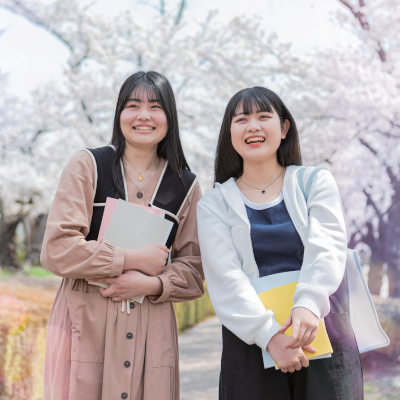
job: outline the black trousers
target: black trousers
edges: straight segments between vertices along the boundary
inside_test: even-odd
[[[363,400],[363,380],[361,363],[359,353],[353,331],[350,323],[347,304],[337,293],[330,297],[331,307],[331,312],[325,319],[326,328],[333,348],[333,353],[331,358],[310,361],[309,367],[293,373],[284,373],[274,368],[264,369],[261,350],[257,345],[248,345],[223,326],[222,330],[223,342],[219,394],[219,400]]]

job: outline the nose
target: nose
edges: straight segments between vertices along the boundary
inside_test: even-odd
[[[144,106],[139,112],[137,116],[137,119],[143,121],[145,121],[151,119],[150,113],[148,111]]]
[[[251,119],[247,128],[248,133],[249,132],[253,132],[253,133],[261,130],[261,128],[257,121],[253,119]]]

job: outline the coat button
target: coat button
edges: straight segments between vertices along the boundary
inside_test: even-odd
[[[141,199],[143,198],[143,193],[142,192],[138,192],[137,195],[138,198]]]
[[[125,361],[124,364],[125,367],[128,368],[130,367],[131,363],[129,361]]]
[[[133,334],[129,332],[129,334],[128,332],[126,336],[128,339],[132,339],[133,338]]]
[[[134,302],[130,302],[130,309],[134,309],[135,307],[135,306]]]
[[[123,399],[127,399],[128,398],[128,394],[125,392],[124,391],[121,395],[122,400]]]

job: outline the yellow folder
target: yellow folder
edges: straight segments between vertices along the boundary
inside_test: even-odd
[[[289,315],[294,304],[292,299],[296,288],[299,271],[279,274],[274,276],[259,278],[251,282],[256,290],[264,306],[274,312],[276,321],[281,325],[285,322]],[[316,337],[311,345],[318,351],[314,354],[304,350],[305,355],[311,360],[321,358],[330,357],[333,351],[324,322],[321,318]],[[273,366],[268,363],[267,356],[271,362],[273,360],[263,350],[264,367],[267,368]],[[292,325],[286,330],[286,335],[292,336]]]

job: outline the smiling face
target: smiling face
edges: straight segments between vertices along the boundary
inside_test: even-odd
[[[269,111],[262,111],[258,110],[256,104],[252,108],[251,113],[244,113],[242,104],[239,104],[233,117],[231,123],[231,136],[232,144],[237,153],[242,157],[244,161],[263,160],[272,157],[277,158],[277,151],[281,143],[281,139],[285,139],[290,126],[289,120],[286,120],[282,126],[279,116],[271,106]]]
[[[159,99],[152,93],[148,93],[144,90],[135,90],[128,99],[123,110],[120,115],[120,127],[128,147],[146,147],[151,148],[155,146],[166,136],[168,129],[168,123],[166,114]]]

